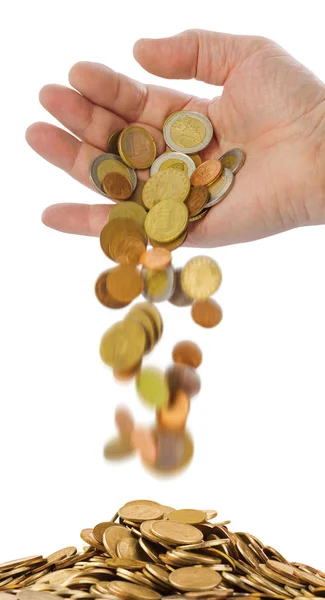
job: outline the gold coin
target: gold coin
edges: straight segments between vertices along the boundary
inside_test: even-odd
[[[156,242],[165,243],[171,242],[180,237],[187,227],[188,221],[188,211],[186,206],[180,202],[175,202],[172,200],[164,200],[166,201],[160,202],[151,209],[148,214],[145,221],[145,230],[148,236],[153,238]]]
[[[153,408],[163,408],[168,404],[169,398],[169,390],[167,380],[164,374],[159,369],[152,367],[146,367],[141,370],[137,377],[136,382],[137,392],[143,402]],[[157,517],[148,517],[148,519],[155,518],[159,518]]]
[[[187,238],[188,232],[186,229],[180,236],[171,242],[165,243],[161,243],[157,242],[151,238],[150,243],[151,241],[151,245],[155,248],[158,247],[166,249],[170,251],[171,252],[181,246]]]
[[[122,518],[141,523],[145,521],[161,519],[163,515],[163,511],[160,505],[154,502],[150,501],[141,500],[131,502],[122,507],[119,511],[119,516]]]
[[[192,567],[184,567],[176,570],[169,575],[169,581],[175,588],[184,591],[199,591],[210,590],[216,587],[221,581],[221,575],[210,568],[202,566],[196,566]]]
[[[158,310],[152,303],[148,302],[144,302],[142,303],[137,303],[136,307],[144,311],[151,319],[154,325],[156,341],[157,341],[161,338],[163,330],[163,324],[161,316]]]
[[[151,317],[144,310],[140,308],[136,305],[131,309],[125,319],[130,319],[135,322],[141,324],[144,329],[146,336],[146,346],[145,351],[146,353],[150,352],[153,348],[157,340],[155,330],[155,325]]]
[[[109,588],[112,593],[127,600],[160,600],[161,597],[162,596],[155,591],[144,586],[132,583],[121,581],[116,580],[109,583]]]
[[[105,307],[115,309],[119,309],[127,306],[130,302],[120,302],[115,299],[108,291],[107,286],[107,280],[110,274],[111,270],[107,270],[100,275],[97,280],[95,286],[95,293],[97,298]]]
[[[119,460],[124,459],[134,454],[134,449],[131,440],[130,435],[121,435],[118,437],[113,439],[106,443],[104,447],[103,454],[105,459],[110,460]]]
[[[191,154],[190,156],[191,158],[194,162],[197,168],[202,162],[202,160],[200,156],[198,155],[200,154]]]
[[[124,129],[120,129],[113,132],[109,137],[107,143],[107,152],[110,153],[114,154],[118,154],[118,141],[119,137],[123,130]]]
[[[123,202],[119,204],[114,205],[111,209],[109,215],[109,221],[118,218],[123,218],[130,219],[134,220],[143,226],[147,213],[144,208],[143,208],[138,204],[129,200]]]
[[[151,530],[153,534],[162,539],[171,545],[176,545],[188,543],[196,543],[203,540],[203,533],[193,526],[185,523],[174,522],[167,520],[162,520],[160,521],[155,521],[151,526]]]
[[[149,209],[151,209],[157,204],[163,201],[171,201],[181,203],[185,201],[190,191],[190,181],[184,172],[173,169],[168,169],[163,171],[159,171],[152,176],[144,185],[142,197],[144,205]]]
[[[127,320],[113,325],[103,336],[100,347],[100,354],[104,363],[112,367],[122,370],[130,369],[139,363],[144,353],[146,340],[143,328],[140,324]]]
[[[107,280],[107,285],[108,293],[119,302],[130,302],[136,298],[143,291],[144,281],[141,273],[132,265],[123,264],[112,269]]]
[[[127,166],[117,160],[113,159],[106,159],[101,161],[97,168],[97,176],[100,183],[103,184],[105,178],[107,174],[114,172],[124,176],[130,183],[131,181],[130,173]]]
[[[105,255],[112,260],[119,261],[123,261],[123,264],[136,264],[145,249],[147,242],[147,238],[143,226],[133,219],[123,218],[118,218],[107,222],[103,228],[100,235],[100,245]]]
[[[130,570],[137,570],[135,571],[142,569],[146,566],[146,562],[138,560],[122,558],[108,558],[110,559],[106,559],[105,564],[110,568],[124,568]]]
[[[155,141],[149,132],[145,129],[143,127],[132,125],[123,130],[118,140],[118,145],[119,153],[126,164],[130,167],[137,169],[144,169],[149,167],[155,159],[156,155],[156,146]]]
[[[184,172],[187,177],[188,175],[188,168],[187,166],[182,160],[178,159],[169,159],[162,163],[162,164],[159,169],[159,171],[163,171],[170,168],[175,169],[179,171]]]
[[[183,290],[187,295],[195,300],[201,300],[206,299],[217,291],[221,283],[222,277],[220,269],[216,262],[212,258],[204,256],[199,256],[189,260],[183,269],[181,276],[181,282]]]
[[[138,539],[134,538],[124,538],[118,542],[116,551],[119,558],[137,560],[144,560],[145,556],[143,552],[139,543]]]
[[[47,565],[49,565],[49,563],[54,564],[58,563],[60,560],[72,557],[73,556],[77,553],[77,549],[73,546],[71,547],[67,547],[53,553],[48,556],[46,560],[47,560]]]
[[[125,538],[133,539],[133,536],[130,530],[126,528],[122,525],[116,525],[111,526],[106,529],[103,535],[103,543],[106,550],[111,557],[118,558],[116,550],[117,550],[117,545],[119,541]]]
[[[115,524],[110,521],[107,522],[102,522],[96,525],[93,529],[93,534],[97,541],[102,544],[103,542],[103,535],[107,528]]]
[[[144,204],[142,198],[143,189],[146,182],[142,180],[138,180],[136,187],[133,192],[128,201],[131,201],[136,203],[143,207],[147,212],[147,209]]]
[[[198,524],[204,522],[206,519],[206,513],[203,511],[191,509],[183,509],[181,510],[176,510],[169,514],[168,519],[174,521],[181,522],[191,524]]]

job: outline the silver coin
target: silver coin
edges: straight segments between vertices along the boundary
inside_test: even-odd
[[[222,163],[222,167],[230,169],[234,175],[239,171],[245,162],[246,156],[243,150],[238,148],[234,148],[224,153],[218,160]]]
[[[233,173],[227,168],[224,168],[222,173],[216,182],[211,184],[208,188],[210,193],[210,198],[208,202],[205,206],[205,209],[209,208],[222,201],[228,194],[232,188],[235,180]]]
[[[189,179],[196,168],[194,161],[186,154],[179,152],[166,152],[158,157],[153,163],[150,169],[150,177],[151,177],[160,170],[161,165],[167,161],[173,159],[177,159],[182,161],[187,167],[187,174]]]
[[[124,165],[127,170],[128,170],[130,177],[132,189],[132,193],[135,189],[137,184],[137,177],[136,173],[133,168],[128,167],[118,155],[113,154],[109,153],[98,155],[93,162],[90,167],[89,176],[90,180],[99,192],[106,197],[108,197],[106,193],[103,190],[101,182],[98,177],[97,173],[98,167],[103,161],[108,160],[115,160]]]
[[[166,282],[165,286],[163,290],[160,294],[155,295],[149,292],[147,284],[148,282],[147,277],[149,273],[149,269],[143,268],[142,273],[144,280],[144,285],[143,296],[150,302],[156,303],[168,300],[173,294],[175,287],[176,281],[175,272],[171,264],[162,271],[157,271],[157,277],[161,276],[164,272],[166,275]]]
[[[165,141],[168,146],[175,151],[181,152],[185,154],[193,154],[202,151],[210,142],[213,136],[213,126],[209,119],[200,113],[192,111],[182,111],[170,117],[166,123],[163,132]],[[172,128],[175,128],[175,123],[186,119],[186,123],[179,123],[180,142],[184,139],[184,144],[186,139],[186,145],[179,145],[173,139],[171,135]],[[198,130],[197,121],[199,121],[204,127],[204,135]],[[184,133],[182,137],[182,129]]]

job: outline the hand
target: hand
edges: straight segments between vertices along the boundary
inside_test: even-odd
[[[26,138],[31,147],[47,160],[90,188],[94,189],[88,178],[89,167],[94,158],[106,150],[106,142],[111,132],[136,122],[147,128],[156,140],[158,156],[166,149],[161,130],[165,119],[172,112],[184,109],[195,110],[206,114],[213,123],[215,138],[202,155],[203,159],[219,156],[236,145],[247,153],[246,163],[236,177],[235,186],[225,200],[211,209],[207,217],[191,226],[187,242],[191,246],[216,246],[252,240],[278,233],[297,226],[325,223],[325,85],[270,39],[248,36],[239,36],[195,30],[190,30],[173,37],[157,40],[146,39],[137,42],[134,49],[135,58],[149,72],[165,78],[195,78],[224,88],[222,95],[210,100],[197,98],[169,89],[140,84],[100,64],[80,62],[71,69],[69,79],[72,89],[56,85],[47,85],[40,91],[40,100],[43,106],[74,134],[45,123],[35,123],[27,129]],[[46,209],[42,217],[45,224],[61,231],[98,236],[107,218],[110,205],[57,204]]]

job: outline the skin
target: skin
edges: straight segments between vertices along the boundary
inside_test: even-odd
[[[155,138],[158,156],[165,150],[162,129],[165,118],[172,112],[184,109],[199,111],[209,117],[214,127],[215,138],[202,155],[202,159],[217,158],[232,147],[242,147],[247,155],[246,163],[236,177],[235,186],[225,200],[211,209],[207,217],[191,226],[186,245],[211,247],[254,240],[301,226],[325,224],[325,85],[277,44],[269,39],[253,36],[240,36],[191,29],[171,38],[138,40],[134,48],[134,57],[147,71],[163,78],[180,79],[196,79],[218,86],[224,86],[222,93],[211,100],[195,97],[173,90],[151,85],[144,85],[116,72],[101,64],[81,62],[73,66],[69,74],[69,81],[73,89],[58,85],[46,85],[40,92],[40,102],[70,133],[47,123],[36,123],[27,128],[26,139],[30,146],[45,159],[65,171],[81,183],[93,189],[88,177],[89,166],[94,158],[106,150],[107,137],[114,131],[133,123],[146,127]],[[84,205],[67,203],[49,206],[43,214],[43,222],[48,226],[65,232],[98,236],[107,218],[109,204]],[[138,172],[139,178],[148,178],[148,172]]]

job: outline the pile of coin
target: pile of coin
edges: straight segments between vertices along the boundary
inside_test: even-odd
[[[230,521],[215,521],[217,514],[215,510],[176,509],[148,500],[137,500],[126,503],[109,521],[99,523],[93,528],[81,530],[81,538],[87,544],[80,553],[74,546],[61,549],[46,558],[40,555],[14,560],[0,565],[0,600],[57,600],[64,597],[73,600],[86,600],[92,598],[112,600],[159,600],[162,596],[168,600],[186,599],[217,599],[238,598],[293,599],[320,598],[325,596],[325,573],[302,563],[289,561],[273,548],[264,544],[252,534],[242,532],[232,533],[228,527]]]
[[[157,409],[157,424],[151,431],[134,429],[133,434],[121,435],[106,446],[104,452],[105,458],[129,455],[136,448],[145,463],[163,471],[171,471],[188,463],[193,453],[193,443],[185,428],[190,403],[185,378],[195,380],[193,375],[173,371],[173,390],[171,395],[166,375],[153,368],[142,369],[142,360],[160,338],[162,333],[162,319],[153,304],[167,300],[175,306],[191,306],[192,320],[203,327],[210,328],[219,324],[222,318],[221,307],[210,297],[220,288],[221,272],[216,262],[208,256],[195,256],[181,269],[173,269],[171,252],[183,243],[187,235],[188,224],[205,216],[210,208],[225,197],[234,183],[234,175],[245,162],[245,153],[239,149],[230,150],[218,160],[212,159],[202,162],[198,153],[208,146],[213,136],[213,127],[208,118],[193,111],[180,111],[169,116],[164,123],[163,131],[168,150],[156,159],[156,143],[146,128],[131,126],[113,133],[108,140],[108,153],[98,156],[90,167],[90,179],[101,193],[121,202],[110,209],[108,220],[100,235],[101,248],[108,258],[119,265],[100,274],[95,286],[96,297],[105,307],[115,309],[124,308],[142,293],[147,302],[134,307],[123,321],[116,324],[101,338],[100,353],[103,361],[113,369],[116,380],[127,380],[137,376],[137,389],[143,401]],[[138,181],[135,169],[145,169],[150,167],[150,176],[146,183]],[[147,251],[148,239],[154,248]]]
[[[151,367],[139,368],[136,377],[136,385],[140,399],[150,408],[156,410],[156,424],[150,428],[135,424],[132,414],[127,408],[118,408],[115,415],[115,420],[119,435],[108,442],[104,448],[104,455],[107,460],[119,460],[131,457],[137,451],[145,466],[159,473],[170,474],[178,471],[186,466],[192,458],[194,448],[192,438],[186,430],[186,425],[189,412],[191,399],[199,393],[201,385],[200,379],[196,371],[202,361],[202,354],[198,346],[192,342],[186,340],[179,343],[173,348],[172,357],[174,362],[164,373],[159,369]]]

